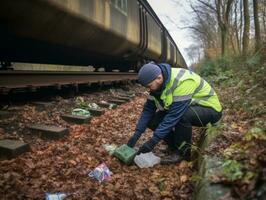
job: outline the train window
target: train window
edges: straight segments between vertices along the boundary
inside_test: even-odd
[[[111,0],[111,2],[116,9],[117,9],[122,13],[126,15],[127,15],[127,0]]]

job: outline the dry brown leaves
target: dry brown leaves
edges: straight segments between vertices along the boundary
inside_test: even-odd
[[[59,192],[69,193],[68,199],[191,199],[192,193],[191,184],[189,180],[192,173],[192,164],[184,161],[178,165],[165,166],[157,165],[153,168],[141,169],[134,165],[130,166],[125,165],[115,158],[110,156],[103,148],[103,144],[109,144],[113,143],[119,145],[126,143],[133,132],[144,102],[144,98],[136,98],[135,100],[121,106],[114,110],[107,110],[104,115],[94,118],[88,125],[74,125],[70,126],[70,135],[66,138],[55,141],[49,141],[36,138],[29,140],[31,143],[31,151],[14,159],[0,161],[0,193],[1,199],[43,199],[46,192],[52,193]],[[113,173],[109,182],[99,183],[89,178],[88,173],[104,161]],[[22,123],[28,123],[33,121],[43,123],[45,119],[49,123],[51,122],[49,116],[44,112],[37,112],[31,107],[25,107],[25,109],[21,114]],[[56,118],[52,122],[62,125],[66,125],[60,119]],[[143,138],[148,138],[148,134]]]

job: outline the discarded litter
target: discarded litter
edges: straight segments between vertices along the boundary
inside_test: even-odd
[[[109,89],[109,90],[112,95],[116,95],[114,94],[116,93],[114,89]]]
[[[90,116],[90,112],[84,109],[78,108],[76,108],[72,110],[72,115],[83,116],[89,117]]]
[[[91,103],[87,104],[88,109],[89,108],[96,109],[100,109],[100,106],[95,103]]]
[[[64,193],[54,193],[56,194],[45,193],[45,200],[62,200],[68,196]]]
[[[79,96],[75,98],[75,102],[80,104],[81,103],[85,102],[83,97]]]
[[[134,161],[138,167],[143,168],[153,167],[155,165],[159,163],[160,163],[160,157],[156,156],[151,152],[147,153],[143,153],[145,154],[141,153],[140,155],[135,156]]]
[[[103,104],[108,104],[109,105],[108,109],[113,109],[117,107],[117,104],[112,103],[105,101],[100,102]]]
[[[106,181],[110,179],[111,177],[111,172],[108,167],[107,167],[105,163],[103,163],[98,166],[92,171],[88,174],[89,176],[90,177],[99,181],[100,182]]]
[[[105,104],[109,104],[109,107],[107,108],[112,109],[117,107],[117,104],[107,102],[107,101],[102,100],[100,103]]]
[[[104,144],[103,146],[106,151],[111,155],[113,155],[117,147],[117,145],[113,144]]]
[[[127,94],[127,96],[131,97],[135,97],[136,96],[135,93],[130,93],[132,94]]]
[[[137,152],[135,151],[136,150],[130,147],[125,144],[123,144],[123,145],[117,148],[116,149],[114,153],[114,156],[121,160],[123,162],[127,164],[131,164]]]
[[[117,104],[110,103],[109,108],[110,109],[116,108],[117,106]]]

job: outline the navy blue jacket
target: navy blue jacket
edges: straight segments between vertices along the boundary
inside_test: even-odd
[[[173,128],[179,121],[187,110],[189,106],[190,102],[190,99],[185,101],[173,102],[164,118],[160,123],[156,129],[153,134],[153,138],[157,141],[166,137],[167,134],[170,133]],[[146,130],[148,122],[150,121],[156,112],[157,109],[154,101],[149,99],[145,102],[143,110],[137,124],[135,131],[135,136],[140,137],[142,133]],[[160,96],[166,85],[170,80],[171,74],[171,69],[170,65],[166,64],[159,64],[158,66],[161,68],[164,80],[164,81],[161,88],[156,92],[150,94],[153,96],[163,105],[162,101],[160,98]]]

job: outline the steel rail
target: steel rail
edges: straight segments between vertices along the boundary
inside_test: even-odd
[[[0,71],[0,88],[3,89],[21,88],[30,87],[56,86],[74,84],[86,84],[106,82],[119,81],[128,81],[137,79],[137,73],[108,72],[67,72],[61,71],[63,72],[43,71]]]

